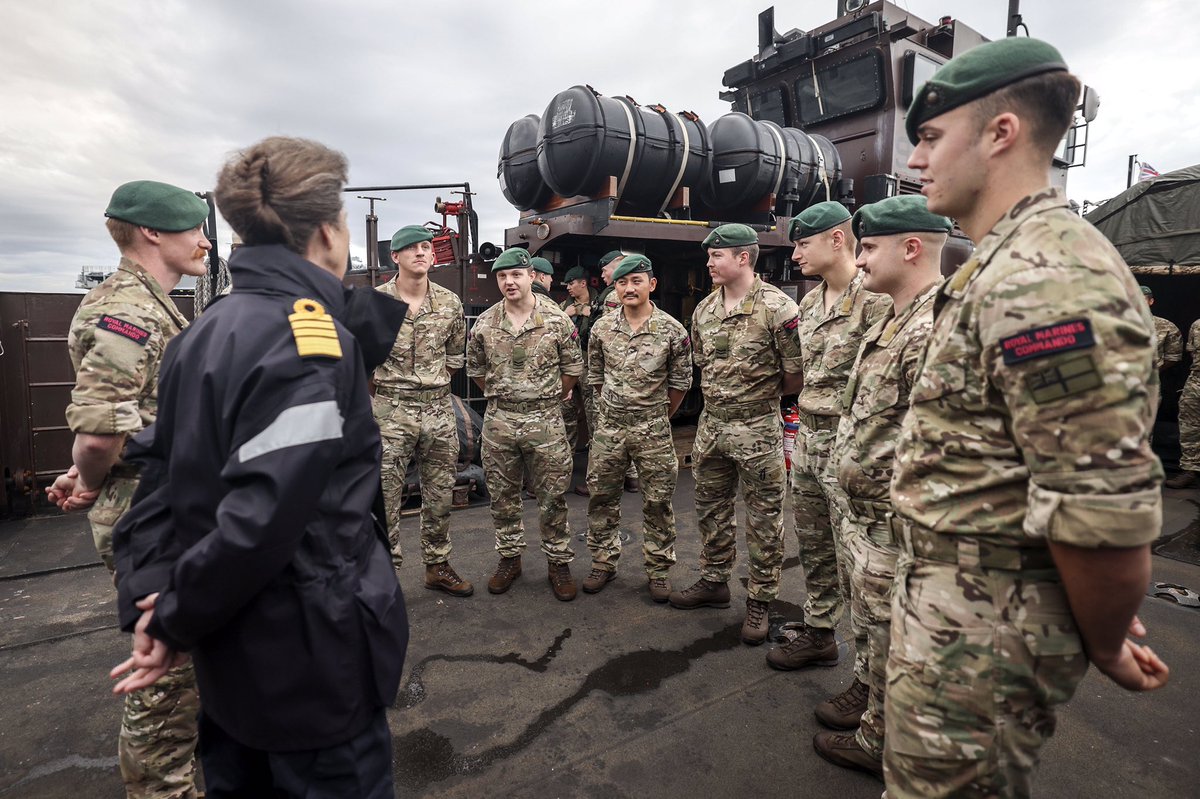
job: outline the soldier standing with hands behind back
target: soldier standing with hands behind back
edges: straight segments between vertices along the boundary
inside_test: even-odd
[[[806,208],[789,224],[789,237],[795,244],[793,259],[806,277],[820,279],[820,286],[806,294],[799,303],[799,338],[803,356],[803,381],[798,398],[800,423],[791,476],[795,527],[807,593],[804,609],[804,625],[793,640],[768,652],[767,663],[776,669],[791,670],[811,665],[834,666],[839,658],[833,631],[850,597],[849,560],[842,529],[846,501],[828,461],[842,409],[842,396],[864,333],[888,309],[888,298],[866,290],[855,267],[855,244],[849,211],[839,202],[828,201]],[[865,707],[865,635],[852,620],[856,649],[854,667],[855,679],[848,690],[818,705],[817,716],[834,725],[854,724]]]
[[[866,332],[844,395],[845,405],[830,463],[849,502],[844,527],[846,549],[851,553],[851,614],[867,638],[863,653],[868,666],[855,693],[865,694],[868,700],[861,717],[834,718],[819,713],[820,721],[837,729],[858,730],[847,735],[821,731],[814,738],[814,748],[823,757],[836,765],[868,771],[883,779],[884,704],[893,586],[899,549],[891,534],[889,492],[896,441],[933,318],[933,301],[942,281],[940,273],[941,253],[952,225],[949,219],[929,212],[921,196],[901,195],[862,207],[853,218],[852,231],[862,247],[856,263],[863,276],[863,289],[888,295],[892,300],[892,311]]]
[[[747,547],[750,561],[746,618],[740,633],[743,642],[755,646],[767,638],[769,604],[778,594],[783,557],[782,511],[786,482],[779,400],[781,394],[794,393],[799,389],[801,361],[796,304],[779,289],[762,281],[753,270],[760,252],[755,231],[744,224],[726,224],[714,229],[701,245],[708,251],[708,268],[716,289],[700,302],[691,318],[694,359],[700,370],[705,403],[693,446],[696,509],[702,542],[701,580],[684,590],[670,593],[669,602],[675,608],[728,607],[730,603],[729,581],[736,556],[736,519],[734,506],[739,483],[743,483],[747,518]]]
[[[421,491],[420,538],[425,587],[461,597],[472,595],[473,585],[459,576],[448,562],[452,547],[448,530],[459,447],[456,419],[450,397],[450,381],[454,372],[463,366],[466,332],[461,301],[453,292],[430,281],[428,274],[434,263],[432,233],[421,225],[401,227],[391,239],[391,257],[398,270],[395,277],[376,289],[407,304],[409,310],[387,359],[374,373],[373,412],[383,437],[383,486],[393,563],[398,569],[403,560],[400,538],[400,513],[409,461],[417,457]]]
[[[589,503],[588,545],[592,555],[592,570],[582,584],[585,592],[596,593],[615,576],[621,547],[618,532],[623,476],[630,463],[636,463],[643,480],[643,553],[650,595],[657,602],[666,602],[672,590],[667,572],[675,562],[674,546],[676,533],[672,503],[679,468],[669,418],[678,408],[692,382],[690,340],[685,328],[649,300],[657,284],[648,257],[628,254],[613,273],[615,292],[623,305],[619,311],[603,316],[593,328],[588,363],[589,380],[600,395],[599,416],[588,463]]]
[[[1152,651],[1125,638],[1146,633],[1135,616],[1151,574],[1150,545],[1162,527],[1161,466],[1148,445],[1157,385],[1150,313],[1125,263],[1098,231],[1069,211],[1065,197],[1050,185],[1051,156],[1071,122],[1081,88],[1053,46],[1030,38],[1008,38],[975,47],[942,66],[916,93],[905,124],[930,211],[953,217],[978,248],[941,289],[935,301],[935,320],[896,451],[892,484],[893,526],[905,552],[896,581],[886,703],[885,776],[890,799],[943,796],[1028,796],[1041,746],[1055,729],[1055,706],[1069,699],[1091,663],[1129,690],[1152,690],[1167,683],[1168,668]]]
[[[582,356],[577,343],[578,335],[569,318],[553,304],[540,302],[532,292],[533,271],[528,251],[510,247],[493,262],[492,269],[504,298],[481,314],[470,333],[467,352],[467,372],[489,399],[482,437],[482,456],[487,478],[500,562],[488,585],[489,593],[505,593],[521,573],[521,552],[525,546],[521,514],[522,467],[527,467],[538,503],[543,552],[549,560],[549,580],[555,597],[565,602],[575,598],[577,590],[568,565],[573,559],[565,498],[572,467],[560,406],[582,371]]]
[[[113,527],[129,508],[138,481],[136,468],[120,462],[127,437],[151,425],[156,419],[159,369],[167,343],[188,324],[168,295],[184,275],[198,277],[206,273],[205,255],[211,246],[201,227],[209,211],[206,203],[190,191],[155,181],[132,181],[117,188],[106,211],[107,227],[122,255],[118,270],[84,298],[71,324],[67,345],[78,377],[65,415],[75,437],[72,468],[48,489],[49,497],[65,510],[81,509],[95,503],[88,514],[97,550],[110,572],[114,570]],[[195,797],[198,694],[191,662],[172,668],[156,685],[125,696],[118,747],[121,774],[129,797]]]

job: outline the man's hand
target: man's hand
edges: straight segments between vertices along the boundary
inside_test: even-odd
[[[566,308],[566,314],[570,317],[574,318],[577,314],[576,307],[572,304]]]
[[[591,313],[591,308],[589,304],[583,304],[579,312],[580,315],[586,317],[590,317]]]
[[[187,661],[187,655],[170,650],[166,645],[146,633],[146,629],[153,615],[153,610],[158,594],[154,593],[137,602],[135,606],[144,611],[135,626],[130,658],[113,668],[109,676],[114,680],[126,675],[113,689],[114,694],[127,694],[153,684],[170,669]]]
[[[1097,667],[1119,686],[1131,691],[1148,691],[1157,689],[1167,684],[1169,677],[1169,668],[1149,647],[1126,640],[1116,658],[1108,663],[1096,663]]]
[[[95,501],[99,493],[99,488],[90,489],[83,485],[77,467],[72,465],[65,474],[58,476],[52,485],[46,488],[47,497],[64,512],[83,510],[89,508]]]

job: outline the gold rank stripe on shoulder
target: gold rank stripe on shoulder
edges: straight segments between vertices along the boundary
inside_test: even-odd
[[[900,326],[898,317],[894,317],[887,325],[878,339],[880,346],[887,346],[895,337],[899,331]]]
[[[948,288],[950,293],[957,295],[964,291],[967,285],[976,271],[980,268],[982,262],[976,258],[971,258],[968,262],[961,266],[951,278],[948,284]]]
[[[848,292],[841,302],[840,313],[843,315],[848,315],[853,308],[855,293],[853,292]]]
[[[323,306],[314,300],[301,298],[294,302],[294,311],[288,318],[300,357],[327,357],[337,359],[342,358],[342,351],[333,319],[325,310]]]

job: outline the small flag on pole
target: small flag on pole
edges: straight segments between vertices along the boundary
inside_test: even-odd
[[[1159,172],[1147,163],[1143,162],[1139,162],[1139,169],[1138,182],[1148,181],[1159,176]]]

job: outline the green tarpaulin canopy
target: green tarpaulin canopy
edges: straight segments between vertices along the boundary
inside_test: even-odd
[[[1136,184],[1083,217],[1093,224],[1112,242],[1129,265],[1200,265],[1200,163]]]

